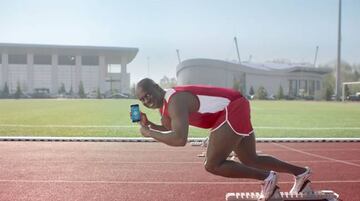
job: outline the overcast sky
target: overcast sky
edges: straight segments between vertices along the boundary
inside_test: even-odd
[[[233,60],[237,59],[235,47],[233,40],[235,35],[238,40],[241,60],[248,60],[252,54],[252,62],[264,62],[276,59],[287,59],[293,62],[314,62],[315,48],[319,45],[319,50],[317,64],[325,64],[336,60],[337,46],[338,0],[182,0],[61,0],[57,1],[45,0],[0,0],[0,43],[25,43],[71,45],[102,46],[131,47],[139,48],[139,52],[132,63],[128,64],[128,70],[131,74],[131,84],[148,75],[158,82],[164,75],[175,78],[177,61],[176,49],[180,49],[180,55],[182,60],[193,58],[209,58],[225,60]],[[342,0],[342,53],[343,59],[351,63],[360,63],[360,0]]]

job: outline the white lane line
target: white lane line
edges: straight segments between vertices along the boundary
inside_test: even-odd
[[[253,127],[256,129],[274,129],[291,130],[360,130],[360,127],[306,127],[308,128],[304,127]]]
[[[285,148],[285,149],[293,151],[307,155],[316,157],[332,161],[345,164],[353,166],[360,167],[360,165],[358,164],[357,164],[350,162],[342,160],[340,160],[324,156],[320,155],[307,152],[293,148],[292,148],[288,146],[276,143],[273,143],[274,145]]]
[[[325,160],[319,161],[321,160],[315,161],[308,161],[302,160],[304,161],[290,161],[288,162],[299,163],[333,163],[334,161]],[[360,160],[347,160],[347,162],[360,162]]]
[[[329,152],[346,151],[360,151],[360,148],[332,148],[334,149],[330,148],[323,148],[325,149],[317,148],[310,148],[306,150],[309,151],[324,151]],[[289,150],[279,149],[266,149],[262,150],[262,152],[286,152]]]
[[[202,161],[195,161],[175,162],[141,162],[131,161],[117,162],[97,161],[85,161],[77,160],[78,163],[76,164],[105,164],[112,165],[131,164],[139,165],[146,164],[167,164],[171,165],[186,164],[204,164],[204,162]],[[325,160],[317,161],[293,161],[289,160],[288,162],[295,163],[334,163],[334,161]],[[7,164],[25,164],[29,165],[27,161],[23,161],[19,162],[19,161],[8,160],[3,160],[1,161]],[[54,163],[68,163],[68,161],[55,161],[49,160],[47,161],[39,161],[39,163],[47,163],[45,164]],[[349,160],[348,163],[349,161],[354,162],[360,162],[360,160]]]
[[[183,181],[116,181],[94,180],[22,180],[0,179],[0,183],[78,183],[99,184],[177,184],[183,184],[187,185],[192,184],[216,185],[224,185],[245,184],[257,184],[257,185],[261,182],[257,181],[253,181],[235,182],[211,182],[191,181],[187,181],[189,182]],[[329,181],[311,181],[311,183],[360,183],[360,180],[331,180]],[[277,183],[284,184],[292,184],[293,182],[294,181],[289,181],[287,182],[279,182]]]
[[[19,124],[0,124],[0,127],[13,127],[34,128],[131,128],[138,127],[138,125],[39,125]],[[284,130],[360,130],[360,127],[306,127],[308,128],[300,127],[267,127],[262,126],[260,127],[254,127],[254,129],[263,129]]]
[[[35,125],[17,124],[0,124],[0,127],[12,127],[31,128],[130,128],[139,127],[136,125]]]

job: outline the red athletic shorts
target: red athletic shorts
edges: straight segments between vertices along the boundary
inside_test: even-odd
[[[228,123],[228,124],[235,133],[239,135],[247,136],[254,132],[253,131],[253,130],[250,117],[250,107],[249,102],[246,98],[242,97],[233,101],[224,109],[214,125],[210,131],[214,131],[223,125],[224,123]]]

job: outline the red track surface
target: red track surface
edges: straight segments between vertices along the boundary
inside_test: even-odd
[[[259,182],[255,180],[222,178],[206,172],[203,167],[203,159],[196,156],[204,150],[200,147],[193,147],[189,145],[181,148],[171,147],[158,143],[80,142],[0,142],[0,201],[33,200],[60,200],[65,201],[76,200],[80,201],[99,200],[133,200],[162,201],[167,200],[180,201],[223,201],[227,192],[259,191]],[[313,169],[312,184],[315,189],[330,189],[340,194],[340,199],[348,201],[360,201],[360,143],[258,143],[258,150],[296,164],[309,166]],[[288,191],[293,181],[291,176],[286,174],[280,174],[279,185],[282,191]]]

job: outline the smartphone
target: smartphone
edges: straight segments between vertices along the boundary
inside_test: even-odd
[[[140,108],[139,110],[139,105],[137,104],[132,104],[131,107],[131,116],[132,122],[139,122],[141,118],[139,117],[141,117]]]

